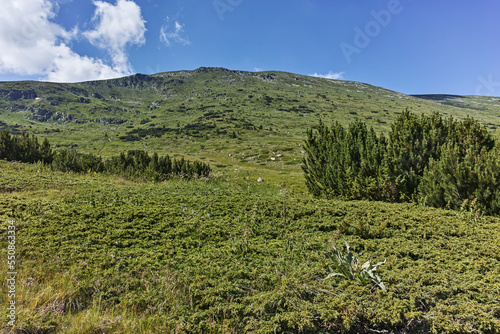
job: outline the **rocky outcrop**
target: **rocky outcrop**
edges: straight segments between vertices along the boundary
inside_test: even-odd
[[[86,90],[81,88],[70,86],[69,87],[65,87],[65,89],[75,95],[80,96],[88,97],[89,96],[89,92]]]
[[[276,75],[273,73],[266,73],[268,74],[263,74],[259,75],[260,78],[266,81],[268,81],[272,82],[276,81]]]
[[[14,101],[22,99],[34,99],[37,97],[37,93],[33,90],[6,90],[0,89],[0,97],[8,101]]]
[[[78,103],[89,103],[91,102],[90,99],[82,97],[79,97],[77,100]]]
[[[74,115],[70,114],[68,114],[64,113],[58,112],[57,113],[56,112],[52,118],[53,120],[58,121],[66,122],[70,122],[74,120]]]
[[[54,113],[50,110],[43,108],[36,108],[30,107],[29,110],[31,113],[31,119],[41,122],[46,122],[50,120]]]

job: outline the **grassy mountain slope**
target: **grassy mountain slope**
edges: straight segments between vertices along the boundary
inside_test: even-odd
[[[145,149],[163,154],[183,155],[204,159],[219,171],[237,179],[254,181],[259,177],[266,177],[269,181],[295,183],[301,179],[300,165],[302,154],[301,146],[307,128],[315,126],[321,117],[327,124],[336,120],[346,125],[357,117],[364,120],[378,131],[386,131],[393,119],[406,107],[418,113],[437,112],[459,118],[470,115],[495,131],[500,127],[500,99],[491,97],[434,95],[409,96],[362,83],[324,79],[281,72],[252,72],[234,71],[221,68],[200,68],[193,71],[166,72],[148,76],[140,74],[118,79],[70,84],[60,84],[36,82],[0,82],[0,126],[20,131],[28,131],[47,138],[58,146],[75,147],[82,151],[108,156],[127,149]]]
[[[6,269],[8,220],[16,227],[16,329],[0,325],[0,333],[427,333],[500,333],[500,220],[465,207],[460,212],[428,208],[420,205],[316,199],[306,192],[300,167],[305,130],[316,125],[321,117],[327,124],[338,119],[344,126],[357,117],[374,126],[377,131],[386,131],[395,117],[406,108],[425,113],[437,112],[460,118],[470,115],[494,130],[500,126],[500,98],[444,95],[409,96],[360,83],[322,79],[279,72],[250,73],[216,68],[192,70],[73,84],[58,84],[38,82],[0,82],[0,127],[34,133],[60,147],[70,147],[107,157],[129,149],[142,149],[207,161],[223,178],[189,182],[177,179],[159,183],[142,182],[96,173],[60,173],[45,165],[0,161],[0,269],[0,280],[10,279]],[[345,241],[355,250],[360,263],[386,261],[376,272],[387,288],[387,292],[357,279],[336,278],[324,279],[335,270],[329,253],[335,245],[343,249]],[[2,308],[10,302],[7,294],[0,294]]]

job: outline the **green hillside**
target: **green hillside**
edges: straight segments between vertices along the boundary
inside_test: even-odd
[[[316,126],[320,118],[329,125],[334,119],[346,125],[357,118],[363,120],[377,131],[386,131],[394,118],[407,108],[417,113],[438,112],[443,115],[461,118],[470,115],[498,134],[500,130],[500,98],[468,96],[432,95],[409,96],[362,83],[324,79],[281,72],[252,72],[234,71],[221,68],[202,68],[192,71],[167,72],[149,76],[140,74],[118,79],[71,84],[60,84],[36,82],[0,82],[0,126],[17,131],[29,131],[49,140],[58,146],[76,148],[83,152],[95,153],[106,157],[127,149],[140,149],[207,160],[216,171],[236,179],[255,180],[262,177],[273,183],[302,183],[299,165],[303,155],[301,147],[306,129]]]
[[[77,155],[100,163],[100,171],[84,168],[69,172],[62,165],[0,160],[0,278],[8,289],[0,295],[3,320],[12,312],[5,306],[15,304],[16,328],[1,322],[0,333],[67,333],[76,334],[119,333],[434,333],[500,333],[500,218],[485,215],[473,201],[465,201],[457,211],[426,207],[423,203],[392,203],[316,198],[307,191],[302,164],[307,130],[318,126],[320,118],[328,127],[334,120],[345,126],[358,118],[380,133],[387,133],[393,121],[407,108],[416,113],[437,113],[459,119],[472,116],[496,135],[500,134],[500,97],[433,95],[409,96],[370,85],[276,72],[240,72],[215,67],[72,84],[36,82],[0,82],[0,127],[15,133],[26,132],[36,135],[42,151],[58,162],[69,148],[88,155]],[[187,178],[185,172],[164,172],[159,158],[151,158],[144,151],[171,156],[173,161],[207,162],[213,170],[211,177]],[[0,132],[0,150],[37,152],[34,137],[21,136],[11,145],[9,132]],[[60,155],[49,153],[51,143]],[[14,253],[15,263],[6,261]]]

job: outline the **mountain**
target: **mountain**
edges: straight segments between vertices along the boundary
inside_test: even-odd
[[[123,78],[70,84],[26,81],[18,82],[0,82],[0,127],[10,129],[13,133],[26,131],[48,139],[58,147],[72,147],[84,152],[96,153],[105,157],[127,149],[144,149],[164,154],[180,155],[206,160],[217,170],[235,180],[255,180],[259,177],[276,182],[297,180],[302,178],[300,167],[303,152],[301,148],[307,128],[315,127],[321,118],[327,125],[336,120],[345,125],[357,118],[364,120],[378,131],[386,131],[394,118],[406,108],[418,113],[438,112],[446,116],[461,118],[470,115],[497,133],[500,126],[500,97],[441,95],[407,95],[363,83],[326,79],[276,71],[258,72],[235,71],[222,68],[200,68],[195,70],[160,73],[152,75],[137,74]]]

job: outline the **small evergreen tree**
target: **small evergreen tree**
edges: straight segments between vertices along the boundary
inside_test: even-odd
[[[460,122],[451,118],[444,120],[436,113],[429,116],[417,116],[406,109],[392,125],[387,137],[375,133],[373,129],[368,129],[365,123],[355,120],[346,130],[336,121],[330,129],[320,121],[316,130],[308,130],[305,145],[306,155],[303,162],[306,184],[312,194],[329,198],[384,200],[389,202],[419,200],[437,207],[450,206],[457,209],[465,200],[478,199],[478,203],[490,213],[500,213],[500,164],[494,138],[482,125],[468,117]]]
[[[19,161],[28,163],[41,162],[48,164],[55,170],[66,172],[102,172],[136,178],[153,179],[158,182],[176,176],[180,176],[188,178],[199,177],[208,177],[211,172],[210,166],[202,162],[190,162],[183,159],[172,159],[168,156],[161,157],[155,152],[151,157],[146,151],[132,150],[113,157],[105,161],[96,155],[80,153],[74,150],[64,149],[53,153],[50,143],[46,138],[40,146],[37,138],[24,133],[20,135],[11,135],[8,130],[2,130],[0,134],[0,159],[5,159],[11,161]]]

